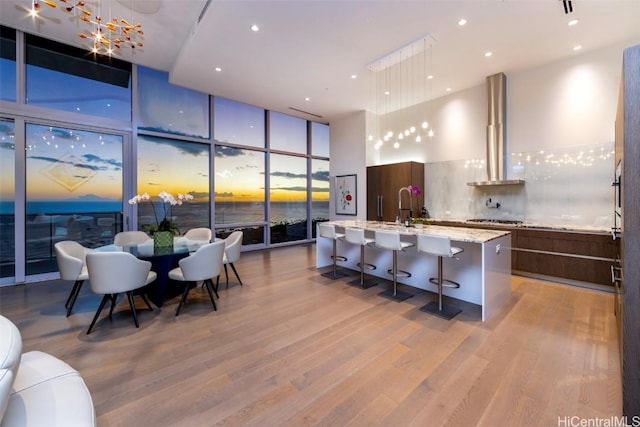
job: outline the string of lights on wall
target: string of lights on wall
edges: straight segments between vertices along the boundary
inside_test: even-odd
[[[83,1],[58,0],[62,5],[61,9],[89,27],[78,33],[78,37],[91,43],[90,50],[94,53],[112,55],[122,48],[128,48],[133,49],[143,47],[142,39],[144,35],[141,23],[131,24],[126,18],[114,17],[107,19],[102,18],[100,3],[96,2],[95,14]],[[53,9],[58,9],[58,4],[52,0],[31,0],[31,8],[29,12],[31,16],[38,16],[43,4]]]
[[[511,162],[514,166],[537,165],[544,165],[553,166],[558,168],[571,166],[592,167],[596,161],[608,161],[614,156],[615,152],[604,147],[597,149],[579,149],[574,152],[555,153],[542,150],[535,152],[523,152],[511,153]],[[471,159],[465,161],[464,169],[485,169],[485,159]]]

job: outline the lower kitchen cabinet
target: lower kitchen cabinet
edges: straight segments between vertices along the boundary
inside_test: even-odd
[[[598,233],[517,227],[488,224],[474,224],[449,221],[434,221],[433,225],[458,226],[462,227],[507,230],[512,233],[512,271],[517,274],[531,274],[606,286],[615,287],[612,281],[611,266],[619,266],[613,261],[619,257],[619,240],[613,240],[611,234],[602,232]]]
[[[512,266],[513,270],[608,286],[613,286],[611,275],[611,266],[616,258],[617,250],[617,244],[610,234],[600,233],[582,233],[565,231],[526,229],[518,229],[512,239],[512,247],[516,248],[517,258]]]

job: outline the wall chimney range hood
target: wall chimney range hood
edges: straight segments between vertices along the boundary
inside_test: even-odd
[[[510,180],[505,178],[506,160],[505,154],[506,138],[506,76],[503,72],[486,77],[487,87],[488,111],[488,123],[486,133],[486,144],[487,156],[486,161],[487,181],[468,182],[467,185],[472,186],[524,185],[524,181],[519,179]]]

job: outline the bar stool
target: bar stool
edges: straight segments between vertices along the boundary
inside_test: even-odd
[[[438,278],[429,278],[430,283],[437,285],[438,289],[438,302],[432,301],[420,308],[421,311],[428,312],[449,320],[461,312],[461,309],[453,305],[443,304],[442,300],[443,294],[443,287],[457,288],[461,287],[459,283],[449,280],[443,278],[443,257],[453,258],[464,250],[462,248],[452,247],[449,236],[445,236],[422,234],[417,234],[417,251],[438,257]]]
[[[379,293],[381,296],[392,299],[396,301],[403,301],[413,296],[413,294],[397,290],[397,277],[411,277],[411,273],[397,269],[397,252],[415,245],[413,243],[400,240],[400,236],[399,232],[393,231],[389,231],[375,230],[375,243],[376,247],[393,251],[393,260],[392,269],[388,269],[388,273],[392,275],[393,279],[393,288]]]
[[[361,252],[360,255],[360,262],[357,264],[360,269],[360,279],[353,280],[348,284],[357,285],[364,289],[367,289],[377,284],[376,282],[369,280],[364,280],[364,269],[372,270],[376,269],[376,266],[365,262],[364,259],[364,252],[365,246],[369,245],[375,242],[375,239],[365,237],[365,230],[356,228],[345,228],[345,240],[350,243],[356,245],[360,245]]]
[[[333,267],[332,271],[323,273],[320,275],[335,280],[347,276],[348,274],[337,270],[336,261],[340,261],[343,262],[347,260],[347,258],[343,256],[337,255],[336,250],[337,240],[345,237],[345,235],[341,233],[337,233],[335,230],[335,225],[323,223],[319,223],[319,228],[320,236],[324,238],[332,239],[333,248],[331,257],[333,262]]]

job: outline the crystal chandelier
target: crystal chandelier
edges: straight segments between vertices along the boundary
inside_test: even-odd
[[[125,18],[113,17],[109,19],[103,19],[100,13],[100,4],[96,3],[97,14],[89,8],[83,0],[58,0],[62,5],[62,9],[67,13],[75,17],[81,22],[87,24],[88,28],[83,29],[78,35],[79,38],[84,39],[90,42],[91,46],[90,50],[94,53],[111,55],[123,48],[135,49],[143,46],[142,39],[144,34],[141,23],[131,24]],[[37,16],[41,8],[42,3],[52,8],[57,9],[58,5],[54,0],[31,0],[31,8],[29,12],[33,16]]]

